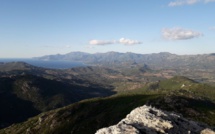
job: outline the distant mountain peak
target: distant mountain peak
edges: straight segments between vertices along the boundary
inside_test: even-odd
[[[157,54],[166,55],[176,55],[169,52],[161,52]]]
[[[66,53],[69,54],[90,54],[86,52],[77,51],[72,52]]]

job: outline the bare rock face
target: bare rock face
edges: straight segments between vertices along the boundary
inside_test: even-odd
[[[149,106],[144,105],[144,106],[136,108],[129,114],[128,114],[126,118],[120,121],[117,125],[111,126],[107,128],[103,128],[97,131],[96,134],[163,134],[211,134],[215,134],[215,132],[207,127],[205,124],[198,123],[193,121],[190,121],[176,114],[163,111],[157,109]]]

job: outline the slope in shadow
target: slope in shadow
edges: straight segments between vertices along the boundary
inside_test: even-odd
[[[0,128],[6,127],[14,123],[21,122],[26,120],[30,117],[34,116],[42,112],[61,107],[86,99],[97,97],[102,97],[111,95],[115,94],[111,87],[104,87],[100,85],[95,85],[87,87],[80,85],[75,85],[54,80],[51,80],[36,76],[32,75],[26,75],[22,76],[16,76],[12,78],[0,78],[0,103],[1,107],[0,114]]]

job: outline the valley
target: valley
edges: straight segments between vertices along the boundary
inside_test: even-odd
[[[0,118],[1,134],[15,134],[30,133],[35,134],[39,133],[46,134],[51,134],[72,133],[76,134],[95,133],[98,129],[115,124],[125,117],[129,112],[135,108],[146,104],[160,109],[181,114],[185,117],[192,120],[206,123],[213,128],[215,125],[215,80],[213,64],[215,60],[214,55],[181,56],[168,53],[162,53],[147,55],[143,55],[131,53],[120,53],[112,52],[108,53],[91,55],[79,52],[63,55],[49,56],[38,58],[41,60],[65,60],[65,57],[73,61],[78,61],[82,62],[88,66],[65,69],[54,69],[38,67],[22,62],[0,63],[0,103],[2,107],[0,114]]]

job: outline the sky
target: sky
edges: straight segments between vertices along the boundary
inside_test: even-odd
[[[111,51],[122,52],[129,52],[145,54],[164,52],[168,52],[181,55],[190,54],[206,54],[215,52],[215,0],[0,0],[0,58],[28,58],[53,54],[64,54],[77,51],[92,53],[102,53]]]

